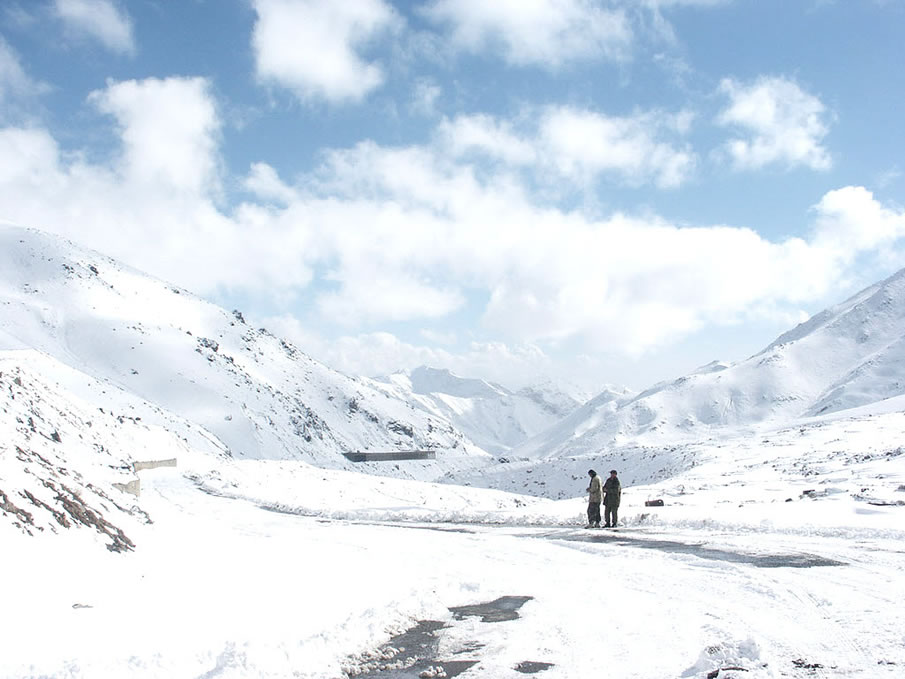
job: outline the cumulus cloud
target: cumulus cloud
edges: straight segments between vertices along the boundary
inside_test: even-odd
[[[587,185],[603,177],[614,178],[617,182],[635,185],[652,183],[662,188],[673,188],[682,184],[693,172],[698,160],[688,144],[670,142],[668,137],[685,135],[690,125],[690,116],[684,112],[676,115],[643,113],[630,117],[610,117],[597,112],[569,107],[547,107],[522,124],[525,130],[516,130],[512,123],[486,115],[461,116],[453,120],[445,120],[438,129],[439,139],[449,153],[457,157],[479,154],[513,167],[530,167],[547,176],[553,175],[569,183]]]
[[[220,123],[207,81],[201,78],[152,78],[141,81],[134,80],[111,84],[104,90],[95,91],[89,98],[99,110],[114,117],[119,125],[122,143],[122,172],[131,180],[143,184],[170,185],[176,190],[198,193],[217,184],[217,152]]]
[[[847,187],[826,193],[814,208],[817,215],[815,227],[816,241],[820,246],[833,249],[842,257],[864,251],[883,249],[905,235],[905,213],[895,211],[880,204],[869,190],[863,187]]]
[[[368,142],[325,154],[319,170],[292,183],[265,164],[253,165],[246,179],[248,201],[226,209],[220,201],[219,114],[208,83],[202,79],[174,78],[113,83],[92,95],[91,102],[113,119],[121,147],[111,162],[90,161],[86,155],[61,147],[48,131],[35,127],[0,127],[0,218],[61,233],[163,278],[205,294],[228,288],[283,303],[304,292],[310,317],[347,326],[348,334],[380,329],[382,323],[405,322],[439,328],[443,319],[460,312],[480,319],[485,333],[510,346],[565,346],[633,355],[674,341],[704,325],[734,322],[760,309],[787,308],[822,297],[856,268],[858,255],[900,244],[905,232],[905,211],[883,204],[863,188],[849,187],[827,193],[815,208],[814,231],[806,237],[774,242],[749,229],[716,225],[680,226],[654,216],[616,214],[600,217],[538,201],[531,183],[503,168],[478,170],[468,155],[450,155],[442,144],[391,148]],[[521,138],[506,121],[487,119],[487,131]],[[497,136],[469,138],[499,152]]]
[[[729,103],[717,118],[718,124],[745,132],[747,136],[730,139],[723,148],[737,170],[755,170],[774,163],[784,164],[788,167],[803,166],[818,170],[827,170],[833,165],[828,151],[822,143],[829,130],[829,114],[819,98],[806,92],[794,81],[779,77],[763,77],[750,84],[744,84],[731,79],[723,79],[719,91],[729,98]]]
[[[651,114],[643,114],[632,117],[609,117],[597,113],[557,107],[546,114],[542,123],[541,136],[551,161],[564,176],[575,179],[587,179],[602,173],[618,173],[632,183],[643,183],[649,180],[664,188],[673,188],[682,184],[695,167],[696,157],[687,145],[677,147],[657,139],[656,135],[668,123]],[[687,123],[681,121],[680,128]]]
[[[592,0],[475,0],[432,0],[423,11],[435,23],[451,27],[451,41],[460,49],[474,53],[486,51],[499,52],[510,63],[516,65],[535,65],[555,69],[571,62],[602,59],[620,61],[630,57],[633,35],[629,20],[622,9],[606,9]]]
[[[682,227],[658,219],[615,215],[605,219],[592,219],[583,214],[534,205],[526,189],[516,183],[480,181],[473,172],[425,149],[391,149],[368,144],[344,151],[322,179],[330,194],[344,190],[342,201],[321,201],[316,221],[332,236],[334,255],[348,264],[372,258],[372,265],[437,277],[464,291],[477,288],[488,296],[481,315],[485,328],[511,339],[535,342],[557,342],[579,338],[588,346],[602,346],[635,353],[672,341],[707,324],[734,322],[756,308],[799,304],[826,294],[852,262],[850,255],[878,246],[849,230],[840,232],[847,249],[828,248],[819,237],[772,242],[749,229],[720,226]],[[882,214],[891,212],[870,196],[863,208],[871,205]],[[355,280],[355,266],[348,265],[341,286]],[[351,295],[362,284],[358,281],[345,291]]]
[[[286,224],[264,205],[245,206],[228,216],[218,209],[220,177],[219,140],[220,122],[208,82],[195,78],[172,78],[112,83],[92,95],[89,101],[114,118],[120,149],[109,162],[89,162],[83,154],[62,148],[46,130],[36,127],[0,127],[0,217],[16,223],[55,232],[106,253],[160,277],[205,295],[220,289],[256,290],[270,287],[275,293],[308,283],[311,273],[297,257],[304,234],[285,232]]]
[[[135,53],[136,48],[132,21],[127,12],[112,0],[54,0],[53,10],[55,14],[73,34],[99,41],[103,45],[111,51],[130,55]]]
[[[537,162],[538,154],[534,141],[520,135],[508,121],[501,121],[490,115],[479,114],[460,116],[452,120],[445,119],[438,128],[438,134],[442,142],[453,156],[460,157],[473,153],[483,154],[513,166],[531,165]]]
[[[359,101],[384,83],[385,75],[380,66],[363,58],[359,52],[371,41],[398,26],[401,20],[389,4],[381,0],[345,0],[338,2],[323,0],[253,0],[257,16],[252,39],[258,77],[262,80],[290,90],[302,101],[322,99],[334,103]]]
[[[249,175],[241,182],[244,189],[254,194],[259,198],[266,201],[273,201],[284,204],[288,204],[298,197],[298,193],[280,179],[275,169],[271,166],[262,162],[252,163]]]

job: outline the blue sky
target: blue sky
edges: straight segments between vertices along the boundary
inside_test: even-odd
[[[592,392],[605,382],[643,388],[716,359],[739,361],[797,322],[903,267],[905,236],[905,3],[901,0],[425,0],[420,2],[281,0],[7,0],[0,8],[0,219],[63,235],[246,314],[337,369],[375,375],[426,363],[516,386],[546,376],[575,382]]]

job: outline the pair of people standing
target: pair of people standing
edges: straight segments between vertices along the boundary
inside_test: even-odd
[[[588,528],[599,528],[601,519],[601,502],[604,506],[604,527],[616,527],[618,519],[618,509],[621,498],[621,486],[616,470],[611,470],[609,478],[603,483],[595,470],[591,469],[587,472],[591,480],[587,490],[589,494],[588,517]]]

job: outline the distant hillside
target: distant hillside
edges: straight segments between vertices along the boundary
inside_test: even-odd
[[[369,383],[333,371],[264,329],[251,327],[239,311],[229,312],[186,292],[59,238],[31,230],[0,225],[0,349],[34,349],[97,381],[103,391],[115,391],[134,396],[131,414],[162,424],[160,413],[139,404],[146,403],[200,426],[233,457],[301,460],[322,467],[351,468],[342,453],[350,451],[432,449],[438,452],[438,462],[380,467],[382,473],[433,478],[451,468],[468,467],[488,459],[486,454],[446,420]],[[103,396],[80,387],[89,402]]]
[[[113,484],[127,484],[136,480],[132,467],[133,461],[179,458],[183,466],[196,454],[188,441],[204,450],[210,466],[225,458],[225,452],[203,429],[96,381],[34,350],[24,350],[0,351],[0,519],[0,532],[8,528],[34,536],[64,534],[74,531],[116,552],[132,551],[137,528],[154,520],[139,507],[136,497],[117,490]],[[78,393],[100,396],[97,400],[84,400]],[[135,415],[136,407],[146,414],[157,415],[145,418]],[[148,423],[154,418],[166,426]]]
[[[403,372],[374,380],[374,386],[397,398],[406,400],[449,421],[475,443],[485,450],[501,455],[565,417],[580,406],[580,401],[550,383],[529,387],[516,391],[478,379],[460,377],[447,370],[422,366],[410,372]]]
[[[905,393],[905,270],[822,312],[782,336],[759,353],[734,365],[713,363],[672,382],[658,384],[628,399],[606,391],[562,421],[514,450],[513,454],[528,458],[589,454],[632,442],[655,444],[703,437],[716,428],[781,422],[794,418],[831,413],[884,400]]]

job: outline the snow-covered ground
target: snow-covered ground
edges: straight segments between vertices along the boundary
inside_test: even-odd
[[[178,467],[141,471],[141,497],[132,500],[152,520],[128,525],[135,550],[117,553],[104,549],[105,537],[89,527],[28,536],[2,521],[4,613],[0,618],[0,677],[264,677],[423,676],[516,677],[539,667],[545,677],[705,677],[720,669],[719,677],[900,677],[905,669],[905,629],[900,605],[905,595],[905,453],[889,443],[905,438],[905,415],[892,403],[856,418],[827,419],[773,431],[745,432],[688,447],[689,469],[661,483],[625,488],[619,531],[583,530],[585,478],[574,480],[573,498],[557,501],[493,491],[317,469],[300,461],[229,461],[183,447]],[[484,623],[480,617],[454,614],[450,608],[493,602],[501,597],[528,597],[510,620]],[[426,620],[442,622],[423,658],[392,648],[392,638]],[[644,501],[662,497],[664,507],[646,507]],[[379,669],[409,663],[409,669]]]
[[[337,373],[233,313],[52,237],[18,229],[0,229],[0,602],[0,678],[314,678],[509,677],[720,678],[905,677],[905,399],[900,378],[905,274],[897,275],[787,333],[758,356],[734,366],[715,363],[685,378],[637,395],[609,389],[512,452],[491,456],[470,438],[507,445],[547,418],[537,409],[552,393],[512,395],[484,382],[426,373],[432,385],[367,380]],[[618,469],[624,489],[618,530],[585,530],[587,470]],[[342,452],[425,447],[437,451],[435,460],[355,464]],[[177,465],[135,471],[135,462],[172,460]]]

